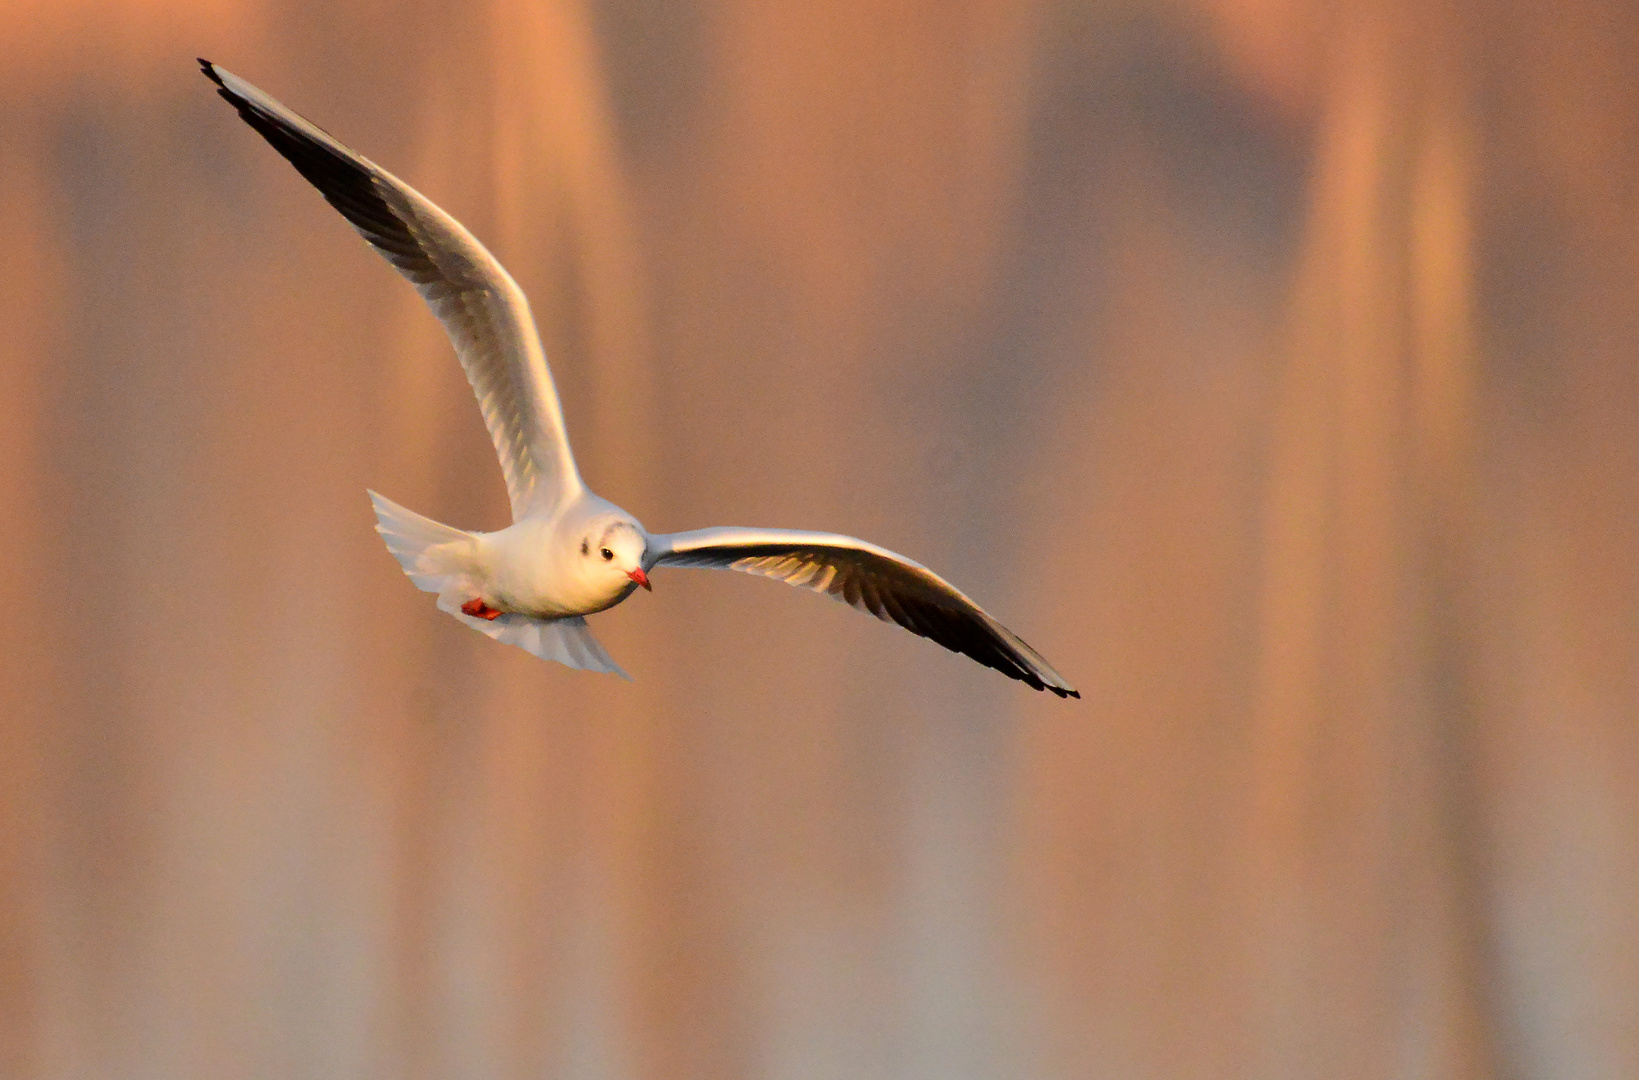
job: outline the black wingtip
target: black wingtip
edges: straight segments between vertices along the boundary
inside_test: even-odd
[[[196,58],[202,72],[218,88],[216,93],[238,109],[242,104],[244,99],[227,88],[224,81],[214,63],[203,58]]]
[[[1037,691],[1050,692],[1062,699],[1074,698],[1079,700],[1082,696],[1078,691],[1072,688],[1051,684],[1041,680],[1032,673],[1030,677],[1015,673],[1013,677],[1018,678]]]

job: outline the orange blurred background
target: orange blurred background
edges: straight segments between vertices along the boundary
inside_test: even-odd
[[[6,1078],[442,1077],[1633,1078],[1639,1071],[1639,22],[1626,4],[1074,0],[387,3],[383,0],[13,0],[0,11],[0,394],[0,551],[0,1076]],[[674,571],[592,625],[635,683],[560,668],[466,631],[413,589],[373,533],[366,486],[464,528],[503,526],[507,501],[476,407],[439,328],[411,290],[209,88],[192,57],[222,62],[424,190],[487,241],[532,296],[586,479],[657,531],[732,523],[851,531],[933,565],[1036,645],[1085,695],[1062,703],[837,605],[744,576]]]

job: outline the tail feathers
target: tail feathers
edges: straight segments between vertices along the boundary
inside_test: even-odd
[[[630,676],[611,659],[581,617],[546,620],[517,613],[505,613],[490,621],[462,613],[461,605],[479,594],[471,579],[470,547],[475,535],[421,516],[372,491],[370,495],[378,520],[377,528],[389,550],[419,589],[438,594],[438,607],[465,624],[501,642],[517,646],[538,657],[574,668],[616,674],[630,681]]]
[[[462,574],[449,564],[455,560],[438,556],[454,554],[451,549],[437,550],[455,542],[471,541],[473,534],[440,523],[409,510],[371,490],[370,495],[378,520],[377,528],[389,550],[419,589],[440,594],[462,586]]]

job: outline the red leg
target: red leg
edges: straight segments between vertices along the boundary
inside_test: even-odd
[[[503,613],[499,610],[488,606],[482,599],[475,598],[463,604],[460,611],[469,616],[481,618],[492,621]]]

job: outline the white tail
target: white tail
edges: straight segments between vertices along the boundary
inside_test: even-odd
[[[409,510],[373,491],[368,491],[378,520],[377,528],[390,552],[417,587],[425,591],[441,594],[462,583],[455,579],[465,577],[448,559],[439,559],[437,549],[456,542],[473,540],[473,534],[440,523]]]
[[[438,607],[472,628],[506,644],[513,644],[543,659],[559,662],[569,667],[611,673],[630,678],[608,655],[580,617],[545,620],[511,611],[491,620],[466,615],[460,607],[481,593],[473,579],[472,543],[476,535],[426,518],[372,491],[369,492],[378,520],[377,528],[391,553],[418,588],[439,595]]]

